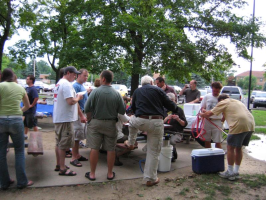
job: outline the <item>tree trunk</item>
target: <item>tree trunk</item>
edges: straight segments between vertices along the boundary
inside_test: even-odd
[[[2,37],[0,39],[0,72],[2,68],[2,61],[3,53],[5,42],[8,38],[9,32],[10,32],[11,22],[11,16],[12,12],[11,5],[11,0],[7,1],[7,15],[5,16],[5,20],[2,20],[6,22],[7,23],[2,22],[5,24],[4,33]]]

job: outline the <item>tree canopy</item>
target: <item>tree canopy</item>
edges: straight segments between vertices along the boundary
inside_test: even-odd
[[[160,74],[168,74],[170,78],[177,79],[181,82],[191,78],[192,73],[198,74],[209,82],[212,76],[215,80],[224,79],[223,71],[227,71],[234,63],[226,45],[221,39],[227,40],[235,46],[236,53],[243,58],[250,59],[247,49],[251,44],[251,35],[254,35],[254,47],[263,47],[265,43],[265,36],[259,32],[261,23],[257,18],[254,22],[251,18],[238,16],[233,13],[233,9],[239,9],[246,5],[246,1],[242,0],[166,0],[162,1],[154,0],[133,0],[129,1],[117,0],[98,0],[90,1],[68,0],[38,0],[34,7],[38,10],[36,17],[36,23],[28,25],[31,29],[31,39],[30,44],[36,45],[36,55],[48,55],[50,65],[56,73],[59,68],[71,64],[81,68],[86,68],[93,73],[97,73],[104,69],[110,69],[115,72],[124,72],[131,75],[131,93],[138,87],[140,75],[146,72],[160,72]],[[56,66],[56,59],[60,60]]]

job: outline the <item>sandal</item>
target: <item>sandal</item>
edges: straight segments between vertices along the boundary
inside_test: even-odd
[[[33,184],[35,183],[32,181],[28,181],[27,185],[23,186],[19,186],[16,188],[21,189],[34,185]]]
[[[59,175],[64,176],[76,176],[77,174],[71,170],[65,169],[64,170],[60,170]]]
[[[69,149],[67,152],[66,150],[66,154],[65,157],[67,158],[71,158],[72,157],[72,153]]]
[[[88,159],[82,156],[77,160],[80,161],[88,161]]]
[[[90,172],[86,172],[88,173],[85,173],[85,177],[92,181],[95,181],[97,179],[95,178],[91,178],[90,176]]]
[[[82,165],[76,158],[74,161],[70,161],[70,164],[76,167],[82,167]]]
[[[55,171],[60,171],[60,166],[58,165],[57,164],[54,170]],[[65,168],[67,169],[71,168],[69,166],[65,165]]]
[[[115,177],[115,172],[111,172],[113,173],[113,176],[109,178],[107,174],[107,179],[109,180],[113,180]]]

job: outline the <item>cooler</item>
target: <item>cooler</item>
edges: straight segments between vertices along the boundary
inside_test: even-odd
[[[189,103],[185,103],[184,106],[184,110],[183,108],[185,116],[189,115],[190,116],[196,116],[201,108],[201,104],[195,103],[191,104]],[[193,112],[194,109],[195,115]]]
[[[225,153],[223,149],[217,148],[208,148],[204,149],[196,149],[192,150],[191,156],[192,160],[192,168],[193,172],[200,174],[203,173],[216,173],[222,171],[224,171],[224,157]]]

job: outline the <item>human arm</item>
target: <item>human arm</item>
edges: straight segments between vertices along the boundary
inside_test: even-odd
[[[80,106],[78,103],[78,113],[81,123],[86,123],[87,121],[87,120],[82,111],[80,108]]]
[[[208,111],[204,113],[200,113],[200,116],[204,118],[208,118],[212,116],[213,115],[215,114],[211,111]]]
[[[186,83],[185,85],[179,93],[180,96],[185,95],[186,92],[185,91],[188,87]]]
[[[34,107],[37,103],[39,99],[39,97],[33,99],[35,100],[31,103],[33,104],[30,104],[30,108]]]
[[[79,94],[76,94],[78,95],[74,98],[75,97],[70,97],[66,99],[66,100],[69,105],[73,105],[77,103],[77,102],[83,98],[83,95]]]
[[[23,103],[24,106],[21,108],[22,112],[23,112],[27,111],[30,107],[30,105],[27,93],[26,92],[22,99]]]

